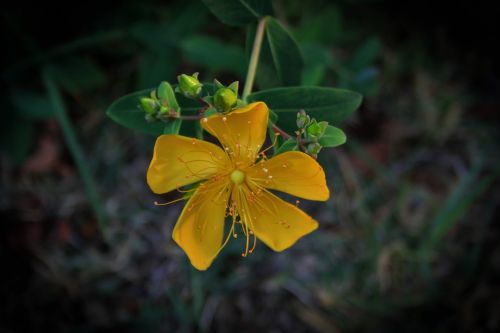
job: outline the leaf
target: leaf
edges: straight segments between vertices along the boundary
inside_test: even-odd
[[[288,151],[292,151],[297,150],[298,147],[296,139],[292,138],[290,138],[288,139],[274,151],[274,155],[277,155]]]
[[[34,131],[34,127],[32,122],[28,121],[25,118],[12,115],[3,119],[1,126],[0,137],[0,146],[1,150],[6,152],[10,158],[12,163],[17,166],[23,163],[27,158],[33,143]]]
[[[324,79],[327,69],[332,66],[332,56],[330,51],[326,48],[319,44],[313,43],[303,43],[301,47],[304,57],[304,66],[302,72],[302,85],[320,85]]]
[[[340,129],[336,127],[329,125],[326,129],[324,135],[319,139],[319,143],[324,147],[335,147],[344,144],[346,141],[346,136],[344,132]]]
[[[27,119],[32,120],[41,120],[49,118],[54,116],[51,104],[46,95],[41,94],[32,92],[22,91],[15,91],[11,97],[11,101],[16,110],[18,114]]]
[[[53,67],[52,76],[58,85],[67,91],[74,94],[94,89],[105,83],[106,79],[104,72],[94,63],[86,59],[77,57],[74,57],[59,63]]]
[[[282,86],[274,65],[272,56],[267,38],[264,36],[263,40],[258,64],[255,79],[256,86],[260,89],[269,89],[277,87]],[[245,46],[247,58],[249,59],[252,51],[256,30],[257,24],[253,24],[248,27],[246,35],[246,41]]]
[[[181,125],[178,119],[165,123],[160,121],[154,122],[149,122],[145,120],[145,112],[138,107],[140,97],[150,96],[152,89],[145,89],[123,96],[112,103],[110,107],[106,110],[106,114],[114,121],[122,126],[152,135],[158,136],[166,132],[173,133],[177,133],[176,128],[180,125],[180,133],[184,135],[195,136],[195,125],[196,121],[184,121]],[[201,107],[199,102],[187,98],[180,94],[176,94],[177,102],[181,110],[181,115],[195,115]],[[213,84],[208,83],[203,85],[202,96],[214,93],[214,89]]]
[[[198,36],[193,36],[182,41],[180,46],[186,59],[190,62],[196,65],[202,66],[213,71],[233,73],[238,76],[244,76],[246,71],[246,57],[244,52],[241,48],[234,45],[226,44],[212,37]]]
[[[345,119],[360,106],[363,97],[358,93],[352,91],[340,89],[308,86],[310,87],[292,87],[278,88],[260,91],[249,95],[247,98],[247,102],[261,101],[265,102],[269,108],[276,112],[279,118],[280,127],[285,130],[291,132],[296,131],[296,116],[297,112],[303,109],[311,116],[316,118],[319,121],[327,121],[334,124],[340,123]]]
[[[275,69],[276,69],[278,77],[284,86],[292,86],[300,84],[303,65],[303,59],[298,45],[294,39],[290,34],[278,21],[271,17],[268,16],[266,26],[266,37],[271,53]]]
[[[167,104],[164,106],[167,106],[172,109],[177,113],[179,113],[180,108],[176,98],[174,90],[170,84],[166,81],[162,81],[158,87],[157,90],[157,95],[161,102]]]
[[[152,86],[163,80],[173,78],[175,69],[178,63],[178,56],[176,50],[172,47],[165,45],[160,47],[146,47],[145,50],[140,59],[137,82],[137,89],[143,89]]]
[[[160,121],[154,122],[148,122],[145,118],[145,112],[138,107],[139,98],[149,95],[152,89],[145,89],[122,97],[113,102],[106,112],[109,117],[117,123],[125,127],[153,135],[158,136],[164,133],[165,126],[166,124]]]
[[[170,108],[174,110],[179,116],[180,113],[180,108],[177,101],[174,91],[171,85],[167,81],[162,81],[157,89],[157,94],[158,98]],[[163,134],[178,134],[182,123],[182,119],[172,119],[166,123],[163,130]]]
[[[364,42],[356,51],[349,62],[348,66],[351,70],[358,71],[364,69],[365,67],[372,66],[376,59],[378,58],[382,51],[382,46],[380,42],[377,38],[372,37]]]
[[[253,22],[259,18],[268,15],[272,15],[272,5],[270,0],[202,0],[203,2],[209,9],[222,23],[233,26],[243,26]]]
[[[163,132],[163,134],[179,134],[181,126],[183,121],[180,119],[172,119],[172,120],[166,123]]]

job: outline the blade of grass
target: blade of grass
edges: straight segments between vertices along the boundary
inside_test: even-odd
[[[54,113],[62,130],[65,141],[76,165],[81,178],[84,184],[87,196],[93,209],[103,236],[107,239],[107,220],[95,182],[92,176],[86,159],[83,152],[82,148],[78,142],[75,130],[67,113],[59,90],[51,76],[50,70],[47,66],[42,72],[43,81],[45,85]]]
[[[422,243],[419,254],[422,262],[422,271],[429,281],[431,278],[431,265],[433,253],[438,250],[444,239],[449,232],[461,219],[481,195],[485,193],[500,175],[500,167],[497,167],[490,173],[481,178],[480,174],[483,169],[484,163],[484,158],[477,162],[465,176],[461,178],[459,182],[442,207],[437,213],[431,225],[428,236]]]

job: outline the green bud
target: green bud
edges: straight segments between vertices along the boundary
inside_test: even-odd
[[[146,113],[151,114],[155,112],[156,110],[157,104],[155,100],[151,98],[146,97],[142,97],[140,100],[140,105],[141,107]]]
[[[222,110],[224,112],[229,112],[234,105],[235,107],[235,105],[237,101],[237,96],[233,90],[226,88],[221,88],[216,91],[216,92],[213,97],[214,105],[218,110]]]
[[[318,123],[314,118],[313,120],[307,128],[306,130],[308,135],[314,138],[320,138],[324,134],[326,129],[328,125],[328,122],[323,121]]]
[[[320,151],[322,148],[322,146],[318,143],[312,143],[307,146],[307,153],[314,157],[317,157],[317,155]]]
[[[178,76],[179,88],[180,92],[184,94],[187,97],[196,98],[201,92],[202,85],[198,79],[198,73],[195,73],[191,76],[184,74],[182,74]]]
[[[303,128],[310,123],[310,118],[306,113],[304,110],[300,110],[297,114],[297,116],[296,123],[298,128],[301,129]]]

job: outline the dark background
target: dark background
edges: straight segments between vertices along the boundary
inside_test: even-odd
[[[304,79],[307,83],[352,89],[364,94],[363,106],[342,126],[348,137],[347,145],[322,152],[320,159],[334,194],[327,203],[304,203],[300,206],[320,222],[320,228],[288,251],[276,255],[260,243],[252,256],[242,259],[237,241],[227,247],[207,273],[196,272],[169,236],[182,205],[157,207],[144,179],[154,139],[117,126],[103,113],[113,100],[136,89],[152,87],[162,80],[175,81],[176,74],[198,71],[206,82],[216,77],[227,84],[245,74],[245,30],[222,25],[199,1],[151,1],[44,3],[9,2],[2,10],[2,102],[1,140],[0,258],[3,267],[0,282],[0,332],[169,332],[173,331],[246,332],[495,332],[500,330],[499,248],[498,217],[500,86],[498,40],[498,12],[491,1],[275,1],[275,15],[293,32],[305,55]],[[110,240],[105,242],[40,76],[46,65],[53,67],[70,117],[96,183],[109,224]],[[258,77],[257,88],[264,88],[269,81]],[[212,50],[225,49],[222,55]]]

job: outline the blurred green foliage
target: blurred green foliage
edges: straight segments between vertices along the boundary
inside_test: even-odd
[[[126,2],[117,7],[95,2],[74,7],[84,18],[57,15],[60,25],[54,30],[20,9],[6,10],[2,17],[13,42],[2,77],[5,93],[1,134],[2,156],[2,257],[9,268],[0,289],[7,309],[2,311],[2,329],[18,331],[94,332],[98,331],[143,332],[197,331],[396,332],[498,331],[498,288],[494,281],[498,271],[498,193],[495,189],[499,182],[498,133],[498,78],[496,53],[468,35],[481,36],[492,46],[490,9],[455,5],[460,14],[450,15],[448,7],[431,4],[437,19],[423,19],[431,5],[414,0],[400,5],[390,1],[347,0],[334,2],[274,1],[274,14],[297,41],[304,59],[299,83],[357,90],[365,96],[360,112],[343,127],[349,138],[343,148],[320,156],[332,188],[332,199],[324,205],[302,202],[299,206],[320,221],[320,229],[287,252],[276,254],[261,246],[247,260],[240,257],[241,244],[232,241],[207,273],[195,272],[169,237],[180,207],[155,207],[144,180],[153,140],[112,125],[103,112],[112,100],[133,90],[151,88],[163,80],[175,82],[176,74],[197,72],[208,81],[217,76],[225,82],[239,81],[245,72],[250,40],[244,43],[245,27],[227,28],[200,1]],[[51,65],[51,77],[64,99],[67,112],[96,183],[109,223],[109,240],[104,241],[84,192],[72,153],[57,124],[54,104],[41,79],[41,71]],[[287,59],[274,59],[271,46],[265,44],[256,82],[259,89],[274,88],[284,81],[297,83],[296,69],[281,65],[281,73],[276,73],[273,64]],[[479,18],[462,31],[465,12],[468,19]],[[260,1],[234,1],[239,6]],[[56,8],[48,8],[46,13],[60,13]]]

